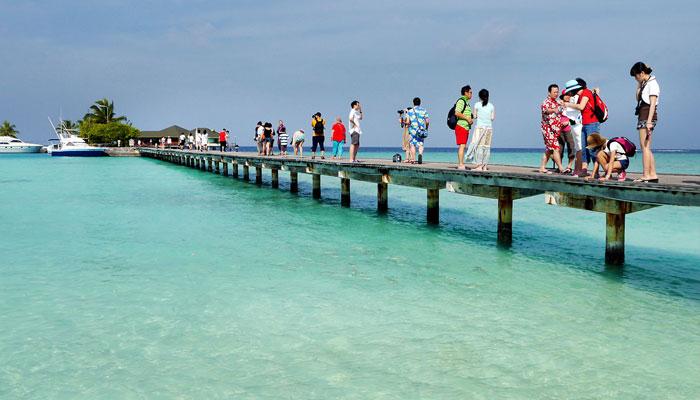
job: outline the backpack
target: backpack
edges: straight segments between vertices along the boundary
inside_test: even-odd
[[[461,96],[448,112],[447,119],[447,126],[452,130],[456,129],[457,123],[457,118],[455,114],[456,110],[457,101],[462,100]],[[466,109],[467,107],[467,103],[465,99],[464,101],[465,105],[461,112],[463,113]]]
[[[610,149],[610,143],[613,142],[620,144],[624,150],[627,157],[634,157],[636,153],[636,145],[629,139],[625,137],[615,137],[608,140],[607,149]]]
[[[593,91],[593,112],[598,121],[602,123],[606,122],[608,118],[608,110],[607,106],[603,100]]]
[[[316,122],[313,128],[314,132],[315,133],[320,134],[324,133],[324,122],[326,122],[322,119],[316,119]]]
[[[393,155],[392,160],[395,163],[400,162],[402,161],[402,157],[399,153],[395,153],[397,154]]]

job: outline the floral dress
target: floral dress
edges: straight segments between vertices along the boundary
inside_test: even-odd
[[[563,107],[560,106],[555,99],[548,97],[543,102],[541,106],[542,119],[541,128],[545,146],[547,150],[555,151],[560,149],[558,141],[561,130],[561,116],[563,112]],[[556,109],[556,112],[549,112],[550,109]]]

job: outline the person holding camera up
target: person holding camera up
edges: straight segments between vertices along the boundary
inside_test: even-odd
[[[312,159],[315,159],[317,146],[320,147],[321,159],[325,159],[325,149],[324,145],[325,139],[325,121],[322,117],[321,113],[318,112],[312,116],[311,126],[313,130],[312,143]]]
[[[406,114],[407,114],[409,125],[408,129],[410,137],[410,159],[414,162],[416,162],[416,148],[418,149],[417,162],[418,164],[422,164],[423,160],[424,142],[428,135],[428,130],[430,121],[427,110],[421,106],[421,99],[416,96],[413,100],[413,107],[408,109]]]

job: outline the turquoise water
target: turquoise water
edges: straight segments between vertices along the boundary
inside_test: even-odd
[[[441,192],[441,226],[425,226],[425,191],[390,185],[388,216],[377,215],[375,185],[352,181],[352,208],[339,208],[339,180],[323,177],[323,201],[311,200],[309,177],[300,176],[300,195],[289,194],[285,173],[279,190],[269,189],[269,170],[262,187],[149,159],[129,158],[75,159],[33,155],[0,157],[0,191],[5,205],[0,217],[0,398],[190,398],[295,399],[364,398],[493,399],[573,398],[700,399],[700,209],[661,207],[627,216],[627,264],[623,270],[603,267],[604,215],[545,205],[541,195],[514,203],[514,246],[508,251],[496,247],[496,201]],[[658,156],[660,166],[679,165],[697,173],[699,154],[666,154]],[[537,164],[537,153],[494,153],[494,162],[521,158]]]

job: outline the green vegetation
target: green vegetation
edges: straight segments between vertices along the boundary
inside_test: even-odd
[[[9,121],[5,120],[0,127],[0,136],[4,136],[17,137],[18,133],[20,132],[16,130],[16,125],[10,123]]]
[[[114,143],[119,140],[125,142],[132,138],[137,138],[141,132],[138,129],[134,128],[125,116],[116,116],[114,110],[114,103],[105,98],[96,101],[90,108],[90,112],[85,115],[82,121],[78,121],[79,127],[79,135],[89,143],[98,143],[105,144]]]

